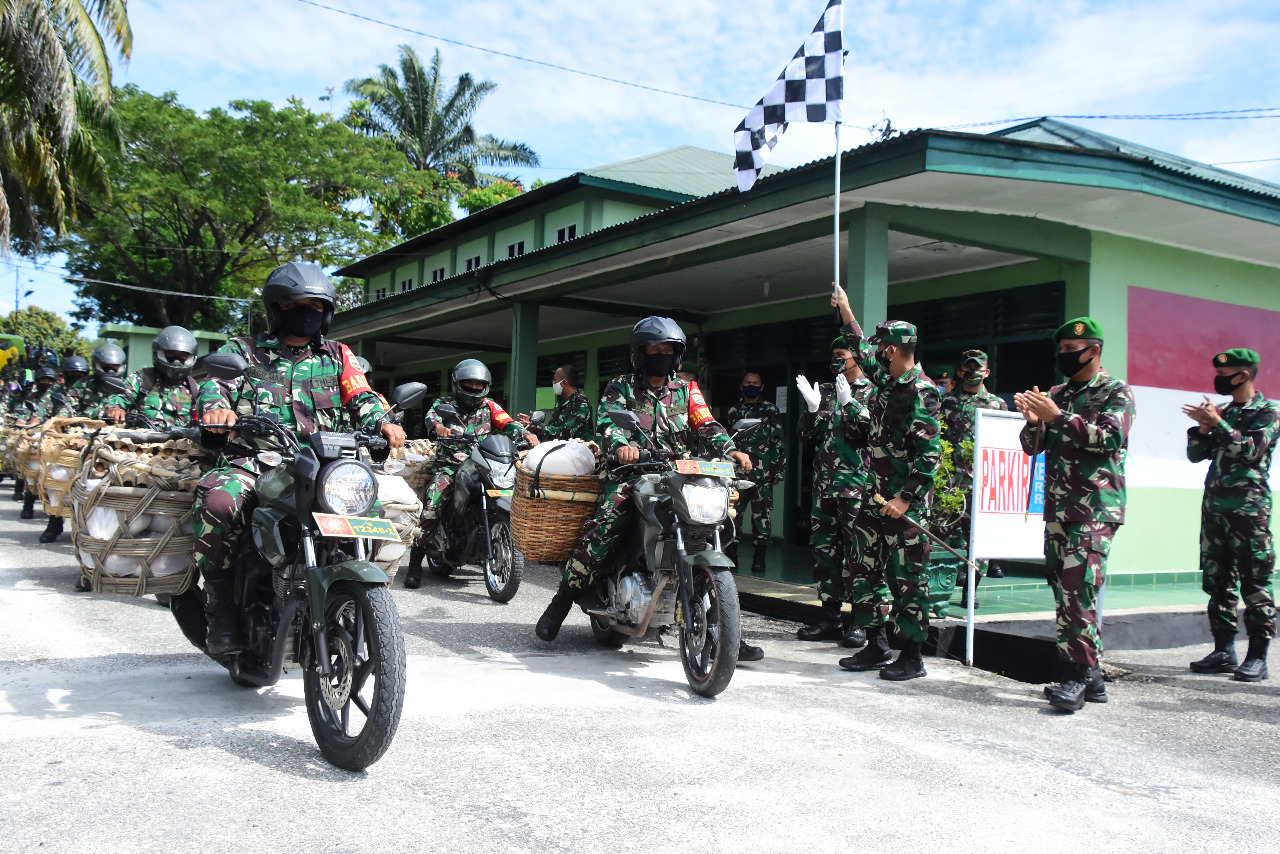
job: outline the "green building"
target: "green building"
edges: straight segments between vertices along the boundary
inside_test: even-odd
[[[1280,187],[1056,121],[1040,120],[987,135],[919,130],[842,154],[842,281],[864,326],[892,316],[918,324],[923,364],[955,363],[963,350],[979,346],[992,356],[990,387],[1000,395],[1055,383],[1052,331],[1066,318],[1087,313],[1100,319],[1108,333],[1103,366],[1135,387],[1139,417],[1129,444],[1129,520],[1117,540],[1112,565],[1116,572],[1195,572],[1203,466],[1186,462],[1184,403],[1211,391],[1210,355],[1231,345],[1252,347],[1265,356],[1259,387],[1268,392],[1271,359],[1280,359]],[[834,324],[828,302],[832,265],[833,159],[766,173],[748,195],[734,189],[730,156],[685,147],[576,174],[357,262],[338,272],[367,281],[367,304],[338,314],[331,330],[375,365],[375,386],[420,379],[438,393],[453,363],[471,355],[491,365],[497,393],[513,412],[532,409],[556,365],[570,360],[582,367],[590,396],[628,367],[627,338],[634,321],[653,313],[672,315],[686,328],[713,408],[721,415],[734,400],[743,370],[756,370],[795,425],[795,374],[824,379]],[[778,492],[782,534],[790,542],[807,542],[809,461],[791,432],[793,467]]]

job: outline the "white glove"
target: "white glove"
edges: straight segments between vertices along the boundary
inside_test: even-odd
[[[835,384],[836,393],[839,404],[842,408],[851,403],[853,398],[851,388],[845,376],[841,374],[836,377]]]
[[[818,388],[810,383],[804,375],[798,375],[796,378],[796,384],[799,391],[806,404],[807,408],[810,413],[817,413],[819,406],[821,397]]]

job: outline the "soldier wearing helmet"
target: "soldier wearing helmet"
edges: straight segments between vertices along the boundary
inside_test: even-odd
[[[269,323],[269,332],[230,339],[219,351],[240,356],[250,364],[244,379],[235,384],[208,377],[200,384],[195,406],[202,427],[229,435],[218,464],[198,484],[194,510],[195,556],[206,598],[207,650],[216,655],[243,647],[233,599],[234,572],[232,560],[247,533],[250,515],[256,502],[254,491],[260,467],[256,454],[273,446],[273,440],[240,436],[233,429],[239,415],[252,413],[256,402],[260,412],[274,414],[282,424],[305,436],[318,431],[380,429],[393,448],[403,446],[404,431],[386,420],[388,410],[373,392],[349,347],[323,337],[335,310],[335,287],[317,265],[294,262],[274,270],[267,279],[262,294]]]
[[[124,379],[126,360],[125,353],[119,346],[105,342],[94,350],[88,363],[81,357],[73,356],[68,358],[64,366],[64,381],[55,387],[44,399],[36,411],[41,420],[53,417],[82,417],[111,420],[106,413],[107,399],[112,393],[102,382],[108,377]]]
[[[640,449],[631,443],[630,435],[613,424],[607,414],[615,409],[635,411],[647,425],[649,436],[658,446],[677,455],[693,453],[701,442],[734,459],[746,472],[752,469],[749,455],[737,450],[730,435],[714,418],[698,387],[675,377],[685,349],[686,338],[682,329],[671,318],[651,316],[635,324],[630,341],[633,372],[615,378],[608,384],[600,400],[596,428],[605,452],[615,455],[620,465],[634,464],[640,460]],[[565,566],[560,586],[537,624],[536,633],[543,641],[553,641],[574,603],[597,578],[619,540],[635,507],[631,499],[636,477],[623,481],[605,480],[597,508],[586,523],[579,546]],[[764,652],[750,647],[744,660],[759,660]]]
[[[424,417],[428,436],[445,437],[454,434],[481,437],[499,430],[514,439],[526,438],[532,446],[538,443],[537,437],[528,432],[495,401],[489,397],[492,379],[489,369],[478,359],[465,359],[457,364],[451,373],[451,394],[435,401]],[[440,515],[440,510],[451,489],[459,463],[438,453],[435,461],[434,476],[424,495],[422,518],[422,531],[412,550],[405,585],[412,590],[420,585],[427,544],[433,539]],[[461,423],[445,423],[438,409],[444,403],[456,408]]]
[[[199,385],[190,375],[196,361],[197,343],[193,333],[180,326],[167,326],[156,335],[152,343],[153,365],[131,373],[126,382],[127,392],[108,396],[105,415],[112,420],[123,420],[127,411],[137,411],[158,427],[185,426],[194,420],[194,404],[199,392]]]

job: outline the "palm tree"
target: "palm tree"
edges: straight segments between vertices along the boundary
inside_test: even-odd
[[[430,67],[426,68],[410,45],[399,45],[399,70],[383,63],[374,77],[348,80],[343,89],[356,97],[342,120],[352,128],[367,134],[387,137],[404,153],[416,170],[434,170],[443,174],[455,173],[469,187],[484,186],[502,177],[478,171],[477,166],[537,166],[540,158],[527,145],[477,133],[470,122],[481,101],[497,87],[492,81],[475,81],[469,73],[460,75],[452,89],[446,93],[441,73],[441,54],[436,49]]]
[[[11,232],[22,238],[28,247],[38,247],[44,226],[62,234],[67,216],[73,216],[81,181],[106,189],[103,161],[97,148],[98,140],[118,141],[118,131],[110,106],[112,91],[110,45],[126,58],[131,54],[132,36],[123,0],[0,0],[0,249],[7,249]]]

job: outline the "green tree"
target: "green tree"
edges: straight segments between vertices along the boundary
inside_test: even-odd
[[[389,192],[413,171],[388,141],[360,135],[334,119],[313,113],[294,100],[279,110],[266,101],[238,101],[202,116],[181,105],[172,92],[158,97],[128,85],[117,92],[116,105],[125,142],[122,152],[107,154],[112,193],[85,199],[68,238],[58,246],[68,254],[67,269],[77,277],[177,292],[182,296],[140,292],[87,281],[79,286],[76,317],[160,326],[178,324],[190,328],[235,329],[244,321],[242,304],[190,297],[252,297],[271,269],[290,260],[307,260],[327,265],[360,256],[389,243],[373,231],[375,216],[368,198]]]
[[[389,138],[418,171],[432,170],[447,176],[456,175],[466,187],[484,186],[501,177],[479,171],[480,166],[538,166],[538,155],[524,143],[502,140],[491,135],[476,133],[471,120],[483,99],[497,87],[492,81],[475,81],[470,74],[461,74],[449,91],[441,73],[441,53],[436,49],[430,66],[426,68],[410,45],[399,45],[399,69],[383,63],[374,76],[346,81],[344,91],[356,97],[342,120],[361,133]]]
[[[382,192],[373,194],[370,201],[374,215],[374,224],[379,234],[400,240],[428,232],[454,220],[450,200],[464,191],[457,178],[443,176],[432,170],[408,170],[399,181]]]
[[[458,198],[458,205],[472,214],[517,196],[525,192],[520,184],[503,180],[497,180],[487,186],[468,190]]]
[[[0,321],[0,333],[23,336],[25,345],[51,348],[63,356],[75,354],[88,357],[92,350],[91,342],[79,334],[80,327],[69,326],[58,314],[30,304],[27,308],[12,312]]]
[[[104,163],[98,149],[101,144],[115,145],[115,126],[110,107],[112,89],[109,45],[127,58],[131,53],[132,35],[126,13],[126,0],[0,0],[0,248],[7,248],[12,234],[20,239],[23,252],[39,251],[45,228],[61,234],[84,185],[105,190]]]

